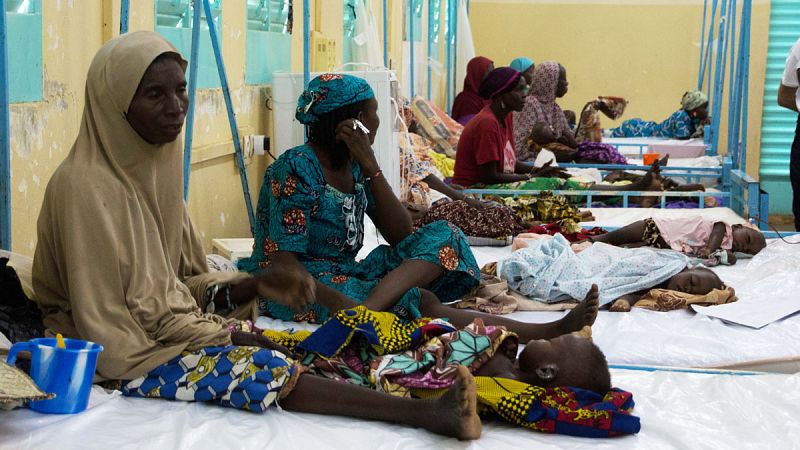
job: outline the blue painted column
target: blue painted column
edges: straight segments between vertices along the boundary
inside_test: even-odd
[[[128,32],[129,26],[129,20],[130,0],[121,0],[120,28],[120,34],[124,34]]]
[[[233,108],[229,85],[225,69],[221,47],[221,42],[217,33],[216,26],[214,22],[209,0],[202,0],[209,29],[211,41],[215,56],[223,95],[226,105],[227,113],[234,146],[236,160],[239,171],[251,232],[254,234],[255,218],[245,163],[235,115]]]
[[[303,29],[304,37],[303,42],[304,88],[308,86],[310,79],[310,21],[309,0],[303,0]]]
[[[6,0],[0,0],[0,128],[0,176],[0,248],[11,251],[11,214],[10,171],[9,105],[7,35]]]
[[[197,75],[199,64],[198,60],[199,56],[199,33],[201,25],[201,8],[196,5],[193,9],[192,32],[192,36],[190,56],[188,72],[189,73],[188,88],[189,103],[186,118],[185,140],[184,145],[183,176],[184,199],[188,202],[188,197],[190,181],[191,159],[193,140],[194,113],[195,109],[197,84]]]

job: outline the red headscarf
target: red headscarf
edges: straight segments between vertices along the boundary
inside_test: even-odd
[[[493,63],[490,59],[479,56],[470,60],[467,66],[467,74],[465,78],[463,91],[456,97],[453,104],[451,116],[457,121],[463,124],[479,112],[489,101],[478,94],[479,87],[484,78],[488,69]]]

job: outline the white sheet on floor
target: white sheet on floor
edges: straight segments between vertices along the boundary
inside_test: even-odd
[[[592,439],[543,434],[495,422],[486,422],[480,440],[464,443],[416,429],[377,422],[290,412],[272,409],[262,415],[210,405],[153,399],[129,398],[107,393],[96,387],[92,394],[92,406],[78,415],[46,415],[27,410],[0,412],[0,449],[22,450],[51,448],[60,450],[81,449],[225,449],[230,448],[333,449],[495,449],[502,448],[647,449],[702,448],[707,449],[782,448],[800,448],[800,429],[796,423],[800,408],[800,375],[761,375],[751,376],[622,370],[612,370],[614,385],[634,393],[636,404],[634,411],[642,420],[642,430],[638,435],[606,439]]]
[[[688,311],[658,312],[635,309],[628,313],[613,313],[601,310],[594,328],[594,338],[611,363],[624,364],[643,364],[684,367],[715,367],[754,363],[761,368],[761,362],[794,361],[790,370],[800,370],[800,314],[795,314],[757,330]],[[788,255],[800,256],[800,245],[790,245],[772,240],[757,260],[740,260],[735,266],[719,266],[713,269],[722,280],[736,289],[740,302],[770,302],[776,285],[773,279],[751,284],[747,269],[753,261],[762,261],[760,270],[783,274],[781,280],[795,282],[799,268]],[[635,208],[596,208],[591,210],[598,220],[583,226],[623,226],[634,221],[655,216],[681,217],[695,215],[731,223],[744,223],[743,219],[727,208],[710,208],[702,210],[670,210]],[[505,258],[512,252],[509,247],[472,247],[479,266]],[[566,313],[560,312],[514,312],[509,317],[522,321],[536,323],[554,321]],[[372,241],[365,242],[365,252],[377,245],[373,236]]]

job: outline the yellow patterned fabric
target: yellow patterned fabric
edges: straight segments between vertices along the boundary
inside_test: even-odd
[[[437,152],[433,150],[429,150],[428,154],[432,161],[434,165],[445,178],[450,178],[454,176],[455,159],[449,157],[443,154]]]
[[[290,331],[263,330],[262,334],[277,344],[281,345],[290,350],[294,351],[299,343],[304,341],[313,332],[305,330]]]

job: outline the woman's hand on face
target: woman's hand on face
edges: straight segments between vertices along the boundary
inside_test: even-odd
[[[356,123],[356,119],[347,119],[338,124],[336,130],[336,141],[346,143],[352,158],[367,172],[366,175],[370,176],[379,170],[375,156],[371,146],[369,134],[365,133]]]
[[[309,273],[299,266],[277,266],[273,264],[257,276],[257,290],[259,296],[264,297],[291,308],[296,311],[300,311],[310,304],[314,303],[316,290],[316,283]]]
[[[260,347],[281,352],[282,353],[287,356],[291,356],[292,353],[287,348],[276,343],[261,334],[257,333],[237,331],[231,333],[231,341],[233,345],[240,346],[251,346]]]

